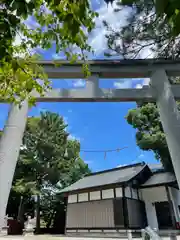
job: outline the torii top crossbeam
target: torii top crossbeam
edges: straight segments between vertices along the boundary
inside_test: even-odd
[[[150,77],[152,73],[158,69],[165,69],[167,76],[180,76],[180,59],[174,60],[166,59],[168,60],[162,59],[145,59],[147,60],[139,59],[134,60],[102,60],[86,61],[89,65],[90,70],[92,74],[97,74],[101,78],[113,79],[114,78],[145,78]],[[53,78],[59,79],[64,78],[83,78],[82,66],[83,62],[81,61],[72,64],[68,61],[56,61],[60,66],[55,68],[54,61],[40,61],[36,62],[43,66],[50,79]]]
[[[152,59],[140,60],[100,60],[88,61],[90,71],[92,75],[88,80],[84,89],[54,89],[46,93],[44,97],[36,96],[38,102],[95,102],[112,102],[116,101],[120,102],[131,101],[155,101],[155,93],[152,88],[134,89],[105,89],[99,88],[98,80],[101,78],[107,79],[134,78],[144,78],[151,77],[157,70],[161,70],[165,71],[166,75],[171,76],[180,76],[180,59],[176,60]],[[84,78],[82,68],[83,61],[79,61],[73,64],[68,61],[39,61],[38,64],[42,66],[50,79],[71,79]],[[175,98],[180,100],[180,85],[176,85],[171,87]],[[61,66],[55,66],[55,62],[59,64]]]

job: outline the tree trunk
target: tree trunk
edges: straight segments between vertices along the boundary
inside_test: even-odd
[[[55,214],[55,208],[49,218],[49,220],[46,226],[48,228],[50,228],[52,221],[53,218]]]
[[[23,196],[21,196],[20,201],[19,208],[18,209],[18,213],[17,220],[21,222],[23,225],[24,221],[23,217],[24,209],[24,200]]]
[[[37,199],[36,204],[36,233],[39,234],[40,232],[40,196],[41,195],[37,194],[37,198],[36,201]]]

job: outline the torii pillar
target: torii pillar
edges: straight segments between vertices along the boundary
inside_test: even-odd
[[[179,188],[180,188],[180,114],[178,110],[176,102],[172,91],[170,82],[164,69],[159,69],[154,72],[151,77],[151,83],[155,97],[156,97],[156,101],[160,116],[160,118],[166,138],[167,143],[172,161],[173,166]]]
[[[7,121],[3,130],[3,134],[0,140],[0,232],[1,230],[4,222],[4,218],[6,214],[6,209],[9,196],[12,184],[14,174],[19,153],[26,124],[28,112],[28,103],[26,100],[24,103],[23,101],[21,108],[20,108],[16,105],[11,105],[9,112]]]

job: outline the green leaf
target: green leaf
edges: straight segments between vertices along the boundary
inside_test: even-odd
[[[173,23],[174,23],[173,32],[173,36],[175,36],[175,37],[179,35],[180,33],[180,12],[177,12],[179,13],[175,15]]]
[[[169,0],[155,0],[156,13],[162,15],[164,13],[168,6],[169,2]]]

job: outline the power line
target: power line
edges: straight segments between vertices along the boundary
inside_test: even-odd
[[[112,152],[119,152],[124,149],[129,147],[124,147],[122,148],[113,149],[107,150],[80,150],[80,152],[91,153],[104,153],[104,159],[106,159],[107,153]]]
[[[128,148],[127,145],[126,147],[114,149],[100,150],[86,150],[80,149],[80,152],[89,153],[104,153],[104,159],[106,158],[107,154],[107,153],[112,152],[119,152],[124,149]],[[49,145],[55,146],[57,150],[58,149],[59,151],[59,145],[48,141],[44,139],[34,135],[30,133],[26,132],[25,134],[26,134],[32,137],[38,139],[36,140],[40,140]]]
[[[93,152],[91,153],[98,152],[104,152],[102,153],[107,152],[118,152],[126,148],[127,148],[129,147],[124,147],[122,148],[113,149],[107,150],[80,150],[80,152]]]

